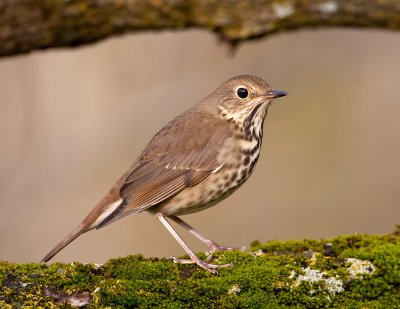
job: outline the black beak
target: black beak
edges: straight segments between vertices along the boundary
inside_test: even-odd
[[[267,98],[269,99],[273,99],[285,96],[288,94],[287,92],[278,90],[271,90],[271,91],[267,93]]]

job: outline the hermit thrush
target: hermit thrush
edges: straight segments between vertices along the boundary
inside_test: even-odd
[[[167,217],[187,230],[206,244],[211,251],[226,249],[207,238],[177,216],[193,213],[211,207],[227,197],[243,184],[251,174],[258,159],[261,147],[264,121],[268,107],[273,99],[287,95],[284,91],[272,90],[269,84],[258,77],[243,75],[227,80],[207,97],[171,121],[156,134],[139,157],[122,177],[114,184],[106,195],[78,226],[44,257],[43,261],[46,262],[81,234],[93,229],[98,229],[134,213],[146,210],[154,214],[174,237],[188,254],[191,260],[175,260],[175,262],[184,262],[195,263],[214,274],[217,268],[227,266],[210,264],[202,260],[191,250],[168,222]]]

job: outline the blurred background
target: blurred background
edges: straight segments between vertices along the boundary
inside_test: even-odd
[[[183,217],[210,238],[224,245],[239,247],[247,245],[254,240],[320,238],[353,233],[387,233],[393,231],[400,218],[400,106],[399,102],[400,36],[395,32],[346,30],[311,30],[286,33],[241,45],[234,54],[212,34],[203,31],[165,32],[123,36],[76,49],[59,49],[0,59],[0,157],[0,259],[12,262],[37,262],[83,219],[139,154],[153,135],[171,119],[207,95],[226,79],[239,74],[255,74],[269,81],[273,88],[288,91],[290,95],[274,102],[269,111],[265,125],[263,148],[257,168],[247,183],[229,198],[212,209]],[[145,212],[131,216],[104,229],[84,234],[55,257],[55,261],[103,262],[109,258],[139,253],[150,256],[184,255],[183,250],[157,220]],[[177,228],[195,251],[207,249],[191,236]]]

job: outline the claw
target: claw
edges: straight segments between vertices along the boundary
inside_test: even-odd
[[[196,264],[206,270],[212,273],[216,274],[219,272],[217,271],[219,268],[223,268],[232,267],[233,265],[232,263],[228,264],[223,264],[219,265],[215,264],[211,264],[199,259],[200,260],[182,259],[171,256],[170,256],[166,258],[169,259],[171,259],[174,263],[185,264]]]
[[[181,259],[173,256],[169,256],[165,258],[170,259],[175,263],[184,264],[192,264],[196,263],[195,261],[188,259]]]
[[[236,250],[238,248],[235,248],[223,246],[213,242],[209,246],[209,248],[211,252],[222,251]]]

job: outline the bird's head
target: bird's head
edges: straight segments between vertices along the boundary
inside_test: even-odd
[[[272,100],[287,95],[285,91],[272,90],[269,84],[261,78],[248,75],[239,75],[228,80],[218,87],[211,95],[214,109],[216,107],[218,112],[222,117],[238,123],[244,123],[246,117],[258,118],[262,121],[266,114],[267,109]]]

